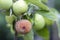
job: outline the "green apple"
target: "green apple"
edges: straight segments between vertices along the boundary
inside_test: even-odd
[[[12,6],[13,2],[12,0],[0,0],[0,9],[8,10],[8,9]]]
[[[17,18],[13,15],[9,16],[6,16],[6,22],[10,24],[14,23],[12,22]]]
[[[35,30],[39,30],[43,28],[44,28],[45,24],[45,21],[42,15],[38,14],[35,14],[35,22],[34,20],[35,23],[34,28]]]
[[[15,14],[15,15],[19,15],[20,17],[20,15],[28,10],[28,6],[26,2],[23,0],[20,0],[16,1],[13,5],[13,10]]]

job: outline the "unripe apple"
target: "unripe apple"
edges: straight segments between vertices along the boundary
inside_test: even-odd
[[[12,0],[0,0],[0,9],[8,10],[8,9],[12,6],[13,2]]]
[[[21,21],[17,21],[15,25],[15,30],[16,28],[17,33],[26,33],[30,32],[31,28],[32,30],[32,25],[30,21],[26,20],[19,20]]]
[[[6,18],[6,22],[10,24],[14,23],[12,22],[17,18],[13,15],[9,16],[4,17]]]
[[[45,21],[42,15],[38,14],[35,14],[35,22],[34,20],[35,23],[34,28],[35,30],[39,30],[43,28],[44,28],[45,22]]]
[[[28,10],[28,6],[24,0],[20,0],[16,1],[13,5],[13,10],[15,14],[15,15],[19,15],[20,17],[20,15]]]

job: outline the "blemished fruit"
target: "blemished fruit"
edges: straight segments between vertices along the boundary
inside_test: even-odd
[[[19,20],[21,21],[17,21],[15,25],[15,30],[16,28],[17,33],[26,33],[30,32],[31,28],[32,30],[32,25],[30,21],[26,20]]]
[[[24,0],[20,0],[16,1],[13,5],[13,10],[15,14],[15,15],[19,15],[20,17],[20,15],[28,10],[28,6]]]
[[[43,28],[44,28],[45,24],[45,21],[42,15],[36,13],[35,16],[35,22],[34,20],[35,23],[34,28],[35,30],[39,30]]]
[[[12,22],[17,18],[13,15],[9,16],[4,17],[6,18],[6,22],[10,24],[14,23]]]
[[[12,6],[13,2],[12,0],[0,0],[0,9],[8,10],[8,9]]]

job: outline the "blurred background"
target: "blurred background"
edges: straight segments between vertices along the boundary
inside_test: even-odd
[[[47,6],[48,5],[50,7],[55,8],[60,11],[60,0],[48,0]]]

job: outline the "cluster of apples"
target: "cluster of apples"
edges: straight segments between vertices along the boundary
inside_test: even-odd
[[[9,0],[0,0],[0,9],[7,10],[11,9],[9,8],[13,9],[14,14],[10,16],[6,16],[7,23],[12,24],[12,22],[16,19],[18,18],[15,18],[15,15],[17,17],[22,15],[26,12],[28,11],[28,4],[23,0],[15,0],[17,1]],[[34,18],[34,21],[33,19],[34,23],[34,27],[32,24],[32,22],[27,19],[22,19],[15,22],[15,28],[18,34],[19,33],[26,33],[30,32],[30,30],[34,29],[35,30],[39,30],[43,28],[44,28],[45,24],[45,20],[44,20],[43,16],[37,13],[36,12],[34,16],[33,14]]]
[[[19,0],[15,2],[12,1],[14,0],[0,0],[0,9],[9,10],[11,8],[12,8],[15,14],[16,15],[20,15],[22,13],[26,12],[28,10],[28,6],[26,2],[23,0]]]

